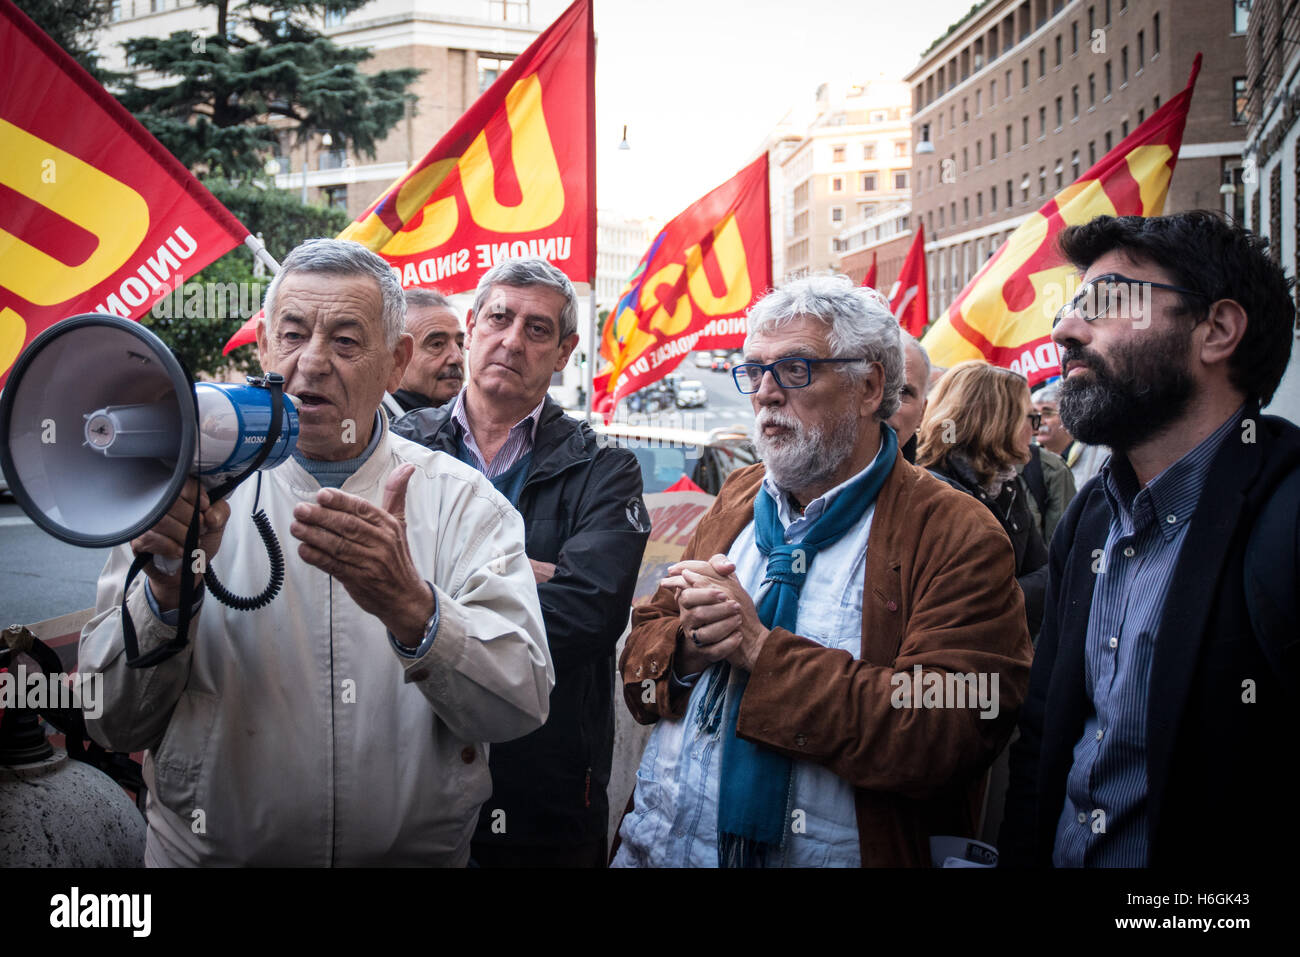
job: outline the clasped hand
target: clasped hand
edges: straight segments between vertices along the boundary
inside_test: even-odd
[[[722,660],[751,672],[769,632],[760,620],[752,600],[735,576],[735,566],[724,555],[718,554],[706,561],[690,560],[673,564],[659,584],[676,592],[681,633],[677,650],[678,674],[682,677],[699,672]]]

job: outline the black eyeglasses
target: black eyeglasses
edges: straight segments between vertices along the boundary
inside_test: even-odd
[[[757,392],[767,371],[771,371],[778,387],[785,389],[798,389],[810,385],[813,364],[830,363],[841,363],[865,361],[865,358],[844,358],[812,359],[801,357],[786,357],[767,364],[748,362],[736,364],[732,370],[733,379],[740,393],[749,395]]]
[[[1087,322],[1092,322],[1120,308],[1126,309],[1133,303],[1142,301],[1142,289],[1164,289],[1199,298],[1209,302],[1213,301],[1209,296],[1198,291],[1172,285],[1132,278],[1113,273],[1099,276],[1082,285],[1075,297],[1058,311],[1053,321],[1053,329],[1063,319],[1075,315]]]

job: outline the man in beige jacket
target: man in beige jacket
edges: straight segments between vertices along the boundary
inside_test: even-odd
[[[401,289],[384,261],[355,243],[315,239],[292,252],[269,290],[257,344],[263,368],[284,374],[287,392],[299,400],[300,429],[295,457],[262,476],[259,499],[287,553],[284,589],[267,607],[234,612],[201,593],[186,648],[151,668],[126,667],[120,607],[125,572],[135,552],[179,558],[196,491],[204,514],[201,548],[230,591],[251,595],[266,583],[269,566],[250,515],[258,483],[245,482],[225,502],[211,503],[192,481],[168,517],[139,538],[113,552],[98,585],[97,614],[81,634],[81,669],[104,674],[104,715],[87,723],[92,738],[117,751],[146,749],[147,821],[146,865],[465,865],[479,807],[491,792],[486,743],[522,736],[545,722],[554,676],[519,516],[485,478],[469,467],[388,433],[378,409],[384,390],[396,388],[411,353]],[[173,638],[180,579],[151,565],[126,600],[144,654]]]

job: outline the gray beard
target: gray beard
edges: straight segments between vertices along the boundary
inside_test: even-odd
[[[791,414],[768,407],[757,416],[754,445],[768,473],[782,491],[795,492],[823,484],[828,481],[851,455],[858,436],[858,420],[851,410],[828,431],[822,427],[804,428]],[[762,428],[769,423],[790,427],[794,434],[775,438],[764,435]]]

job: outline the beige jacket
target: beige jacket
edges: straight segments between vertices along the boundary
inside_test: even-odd
[[[149,788],[147,865],[465,865],[480,804],[491,794],[486,742],[517,738],[544,724],[554,675],[519,516],[482,475],[452,458],[386,433],[371,456],[342,489],[381,505],[385,478],[404,461],[418,466],[407,494],[407,535],[416,569],[436,588],[442,620],[430,650],[419,660],[398,656],[381,621],[359,609],[340,583],[300,560],[289,528],[296,503],[314,499],[319,484],[292,459],[263,476],[260,502],[279,536],[287,567],[283,592],[267,606],[254,612],[231,611],[206,594],[185,650],[154,668],[126,669],[119,605],[131,554],[127,545],[114,550],[98,583],[97,613],[81,633],[80,668],[104,673],[104,714],[87,725],[94,740],[117,751],[148,749],[144,771]],[[254,480],[232,493],[230,522],[212,565],[235,594],[256,595],[267,583],[269,563],[251,520]],[[140,575],[128,602],[143,653],[175,635],[149,611]]]

